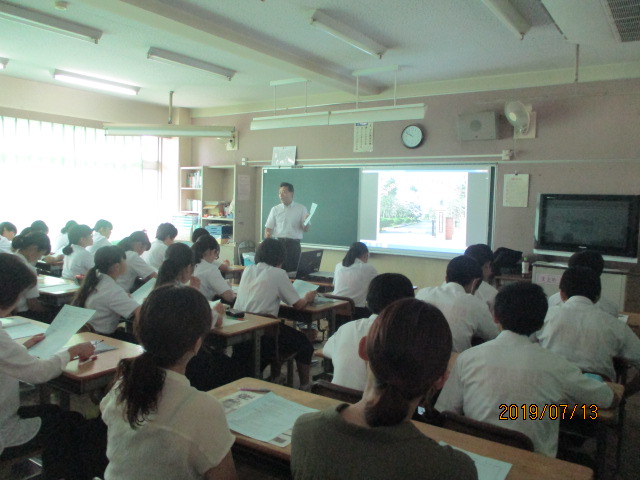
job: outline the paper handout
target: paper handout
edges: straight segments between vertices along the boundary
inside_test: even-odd
[[[90,320],[96,311],[91,309],[76,307],[68,305],[64,305],[44,334],[46,338],[28,350],[31,355],[43,358],[48,358],[60,351],[75,333]]]
[[[302,280],[296,279],[292,285],[298,294],[302,299],[307,292],[312,291],[316,291],[319,287],[318,285],[314,284]]]
[[[309,215],[305,220],[303,224],[306,226],[309,224],[318,206],[316,203],[312,203]]]
[[[146,298],[152,291],[156,283],[157,278],[152,278],[134,292],[131,294],[131,298],[137,302],[138,304],[142,304]]]

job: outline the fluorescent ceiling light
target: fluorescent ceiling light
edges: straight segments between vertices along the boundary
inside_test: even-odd
[[[140,87],[133,86],[87,76],[65,71],[56,70],[53,75],[55,79],[63,82],[112,92],[130,95],[137,95],[140,89]]]
[[[523,38],[525,34],[531,27],[529,23],[516,9],[509,0],[482,0],[485,5],[489,8],[496,17],[500,20],[515,34],[521,39]]]
[[[9,60],[5,58],[0,58],[0,70],[5,69],[7,64],[8,64]]]
[[[351,110],[343,110],[263,117],[257,117],[252,120],[250,130],[256,130],[310,126],[340,125],[346,124],[409,120],[420,120],[424,119],[426,108],[425,104],[412,104],[408,105],[366,108]]]
[[[104,124],[105,135],[116,136],[148,136],[171,137],[205,137],[228,138],[234,137],[235,131],[235,127],[229,126],[202,126],[166,124],[162,125],[126,124]]]
[[[361,51],[375,57],[381,58],[385,52],[386,48],[363,34],[355,30],[351,27],[323,13],[319,10],[315,10],[312,16],[310,23],[323,31]]]
[[[57,17],[42,13],[33,9],[21,7],[0,0],[0,18],[5,18],[9,20],[44,29],[57,33],[84,40],[90,41],[97,44],[103,33],[102,31],[91,27],[73,22]]]
[[[191,57],[181,54],[153,47],[148,50],[147,58],[168,64],[186,66],[206,71],[225,78],[230,81],[237,71],[218,66],[214,64]]]

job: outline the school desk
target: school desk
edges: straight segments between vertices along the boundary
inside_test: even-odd
[[[75,281],[61,278],[44,275],[38,275],[38,284],[40,295],[39,299],[45,304],[59,306],[70,303],[78,290],[80,288]]]
[[[241,277],[245,267],[241,265],[230,265],[224,273],[224,279],[231,279],[232,283],[236,284],[240,282]]]
[[[57,277],[61,277],[63,266],[63,260],[51,263],[49,263],[42,261],[38,261],[36,264],[36,268],[38,272],[47,275]]]
[[[310,327],[314,322],[318,322],[325,317],[329,323],[329,337],[336,331],[336,311],[349,303],[347,301],[322,298],[322,303],[318,302],[307,305],[302,309],[295,309],[294,307],[281,303],[279,311],[279,316],[290,320],[304,322]]]
[[[593,472],[586,467],[475,437],[414,421],[415,426],[423,433],[436,441],[442,441],[465,450],[512,464],[507,480],[567,480],[587,480],[593,478]],[[261,388],[268,389],[289,400],[320,410],[339,404],[337,400],[251,378],[244,378],[210,391],[209,393],[219,399],[237,392],[239,388]],[[280,447],[243,436],[236,433],[236,445],[258,455],[289,463],[291,455],[291,446]]]
[[[124,358],[130,358],[140,355],[143,351],[141,346],[93,333],[84,332],[73,335],[66,346],[70,346],[87,341],[101,341],[117,349],[111,350],[97,354],[96,360],[80,364],[77,359],[69,362],[64,369],[62,375],[49,381],[45,385],[61,392],[60,401],[61,407],[68,410],[70,405],[70,394],[80,395],[100,389],[109,385],[113,378],[119,361]],[[45,329],[50,325],[33,320],[29,321]],[[44,389],[41,389],[41,400],[46,400]],[[17,340],[23,343],[29,337]]]
[[[248,341],[252,342],[252,369],[253,373],[256,378],[261,378],[262,374],[261,361],[261,338],[268,329],[277,329],[280,322],[278,318],[270,318],[248,313],[246,313],[244,319],[233,319],[236,320],[241,320],[241,323],[212,329],[207,338],[207,342],[218,348],[224,348]]]

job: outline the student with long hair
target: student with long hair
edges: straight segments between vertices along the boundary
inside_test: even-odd
[[[96,223],[93,229],[92,238],[93,236],[93,244],[87,248],[87,252],[94,254],[99,249],[105,246],[110,246],[112,245],[109,239],[111,235],[113,227],[112,223],[103,219],[99,219]]]
[[[51,449],[56,448],[68,440],[64,433],[71,435],[71,427],[82,420],[82,416],[74,412],[66,412],[53,405],[38,405],[20,408],[19,381],[36,384],[43,383],[60,375],[66,364],[75,357],[84,360],[88,359],[94,354],[94,347],[89,343],[77,344],[46,359],[40,359],[27,353],[29,348],[44,339],[43,333],[25,341],[22,345],[11,339],[6,330],[0,328],[0,430],[1,434],[0,449],[0,461],[19,457],[37,447],[44,447],[42,458],[46,478],[60,478],[65,476],[64,468],[58,455],[52,454]],[[6,317],[14,308],[20,296],[36,284],[36,278],[33,273],[17,256],[0,252],[0,317]]]
[[[11,243],[13,239],[17,233],[17,228],[13,223],[9,222],[2,222],[0,225],[0,253],[12,253],[12,247]]]
[[[97,250],[95,257],[95,266],[89,270],[82,284],[73,301],[73,305],[96,310],[96,314],[87,323],[98,333],[131,342],[132,336],[117,328],[122,317],[128,318],[138,313],[140,307],[138,303],[129,296],[116,282],[117,278],[126,271],[127,267],[125,252],[118,246],[108,246]]]
[[[32,232],[27,235],[18,235],[13,238],[12,246],[15,251],[15,255],[26,265],[35,277],[37,277],[37,271],[35,265],[38,260],[44,256],[49,254],[51,245],[47,235],[38,231]],[[16,312],[22,316],[48,322],[52,321],[51,314],[45,306],[40,303],[39,299],[39,290],[37,282],[33,287],[24,292],[20,297],[16,307]]]
[[[336,265],[334,276],[334,286],[333,295],[343,296],[353,299],[356,307],[356,314],[357,318],[368,317],[371,313],[366,306],[366,297],[370,282],[378,273],[376,269],[368,263],[369,257],[369,252],[367,246],[361,242],[354,242],[350,247],[347,253],[342,261]]]
[[[140,256],[150,248],[150,242],[147,234],[143,231],[135,231],[129,236],[119,242],[118,246],[124,250],[126,255],[127,269],[125,273],[120,275],[116,281],[126,292],[130,292],[134,286],[136,279],[141,279],[143,283],[153,278],[157,277],[157,271],[145,262]]]
[[[401,299],[383,309],[366,336],[361,339],[358,347],[361,358],[367,362],[368,376],[363,398],[354,405],[342,404],[324,411],[300,416],[293,428],[291,466],[294,478],[315,479],[337,478],[348,479],[440,479],[444,478],[473,479],[477,478],[474,462],[467,456],[447,446],[442,446],[419,431],[410,420],[417,406],[432,387],[440,388],[447,378],[445,373],[451,352],[452,338],[447,322],[441,312],[434,306],[415,299]]]
[[[211,300],[215,296],[219,296],[226,302],[231,304],[235,301],[236,295],[222,275],[221,271],[214,263],[219,257],[220,247],[216,239],[209,235],[202,235],[192,246],[195,264],[194,276],[200,280],[200,292],[204,294],[207,299]]]
[[[61,255],[64,247],[69,244],[69,239],[68,234],[71,228],[79,224],[74,220],[69,220],[61,230],[59,234],[52,245],[52,251],[57,255]]]
[[[163,478],[168,480],[199,479],[237,479],[231,450],[235,439],[229,430],[222,405],[212,396],[190,386],[185,374],[186,366],[201,347],[204,337],[211,328],[211,312],[205,297],[195,289],[170,284],[156,288],[145,301],[135,326],[135,333],[144,351],[139,357],[121,360],[116,377],[117,381],[100,405],[108,431],[107,453],[109,464],[105,473],[105,480],[124,478],[137,479]]]
[[[192,244],[195,244],[200,237],[205,236],[211,236],[209,232],[204,228],[200,227],[195,229],[192,233],[191,240]],[[230,262],[228,260],[220,261],[218,258],[211,263],[214,265],[223,273],[227,272],[230,266]]]
[[[143,260],[149,264],[153,269],[159,270],[165,258],[165,254],[169,246],[173,244],[178,233],[176,227],[170,223],[163,223],[158,226],[155,239],[151,244],[150,249],[144,252],[142,255]]]
[[[62,273],[62,277],[68,279],[75,280],[77,275],[85,275],[89,269],[94,266],[94,260],[93,255],[86,250],[86,247],[92,245],[93,241],[91,228],[89,226],[80,224],[73,227],[69,230],[69,242],[67,246],[63,248],[64,259]]]

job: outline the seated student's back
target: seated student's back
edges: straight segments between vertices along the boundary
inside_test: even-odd
[[[69,230],[69,244],[63,248],[62,252],[64,256],[62,275],[63,278],[74,280],[79,275],[85,275],[94,265],[94,260],[93,255],[86,250],[87,247],[93,244],[92,232],[91,228],[86,225],[76,225]]]
[[[296,480],[331,479],[384,479],[423,480],[453,478],[461,480],[478,478],[474,464],[468,456],[449,447],[441,446],[418,430],[409,419],[421,400],[432,387],[439,388],[444,380],[451,349],[451,332],[441,312],[433,306],[415,299],[402,299],[391,304],[382,311],[358,346],[360,355],[368,364],[368,380],[362,400],[353,405],[342,404],[320,412],[303,415],[296,422],[293,429],[291,449],[291,469]]]
[[[165,258],[166,251],[169,245],[173,244],[178,233],[176,227],[170,223],[163,223],[158,226],[155,239],[151,244],[150,248],[141,255],[142,259],[150,265],[153,269],[159,270]]]
[[[89,253],[95,254],[96,251],[105,246],[111,246],[109,239],[111,235],[113,227],[112,223],[103,219],[99,219],[96,223],[93,229],[93,244],[86,248]]]
[[[367,246],[361,242],[354,242],[341,262],[336,265],[334,276],[334,289],[332,293],[335,295],[347,297],[353,299],[356,307],[364,308],[369,284],[377,274],[375,267],[368,263],[369,257],[369,252]]]
[[[126,271],[115,280],[126,292],[130,292],[134,286],[136,279],[140,279],[146,281],[157,276],[157,271],[143,260],[142,261],[141,255],[150,248],[150,243],[147,234],[143,231],[137,231],[119,242],[118,246],[125,250],[127,267]]]
[[[12,253],[12,247],[11,243],[13,239],[17,233],[17,228],[13,223],[9,222],[2,222],[0,225],[0,253]]]

